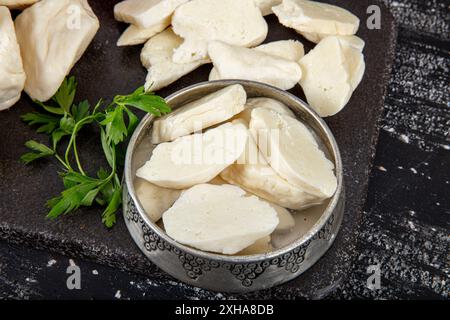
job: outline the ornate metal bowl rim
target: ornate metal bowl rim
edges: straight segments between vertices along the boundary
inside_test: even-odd
[[[343,188],[343,173],[341,157],[338,146],[332,133],[328,126],[324,121],[307,103],[290,93],[272,86],[258,82],[246,80],[221,80],[201,82],[184,88],[172,94],[165,98],[168,102],[194,89],[208,87],[213,84],[225,86],[240,83],[238,84],[253,86],[264,90],[277,91],[279,94],[297,102],[305,112],[309,114],[320,128],[325,132],[331,146],[332,155],[335,159],[335,171],[337,178],[337,187],[336,191],[324,212],[319,219],[308,232],[298,239],[285,246],[264,254],[259,254],[240,256],[225,255],[203,251],[187,246],[175,241],[170,237],[147,217],[136,196],[133,183],[134,179],[131,168],[132,158],[137,141],[142,131],[146,129],[153,119],[153,115],[147,114],[140,122],[130,140],[126,151],[124,175],[127,189],[137,209],[140,216],[148,227],[160,237],[175,247],[177,247],[186,252],[199,257],[233,263],[248,263],[259,262],[263,260],[275,258],[287,253],[296,248],[301,246],[311,240],[316,233],[323,227],[331,216],[338,203],[339,197]]]

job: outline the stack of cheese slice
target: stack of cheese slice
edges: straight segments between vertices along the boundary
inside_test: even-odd
[[[221,41],[227,44],[236,46],[249,47],[255,46],[263,42],[267,35],[268,30],[268,26],[261,13],[252,0],[240,0],[238,6],[235,0],[193,0],[178,8],[175,12],[172,21],[174,32],[181,36],[184,40],[183,44],[174,51],[173,60],[177,63],[186,63],[207,58],[208,43],[211,41]]]
[[[282,177],[296,186],[302,188],[308,193],[318,197],[327,198],[331,197],[335,192],[337,185],[337,181],[333,171],[334,167],[333,163],[327,159],[310,130],[301,122],[289,116],[284,115],[265,108],[257,108],[252,111],[250,125],[250,131],[253,137],[257,142],[259,149],[264,155],[271,167]]]
[[[152,142],[156,145],[149,159],[136,173],[135,190],[142,207],[152,221],[157,222],[162,216],[163,226],[168,235],[178,242],[202,250],[224,254],[261,254],[271,250],[271,234],[275,232],[289,232],[295,225],[295,220],[288,209],[298,210],[321,203],[334,194],[337,182],[333,172],[334,166],[325,156],[309,129],[296,119],[294,114],[285,104],[269,98],[248,98],[242,85],[237,84],[226,87],[194,101],[155,121],[152,132]]]
[[[346,105],[361,80],[365,70],[363,53],[364,41],[355,35],[359,27],[359,19],[349,11],[333,5],[307,0],[243,0],[238,3],[234,0],[127,0],[115,5],[115,15],[118,20],[132,23],[119,40],[119,45],[142,43],[148,39],[141,53],[142,63],[148,70],[145,86],[146,91],[155,91],[169,85],[200,66],[211,62],[213,66],[208,80],[237,79],[252,80],[272,85],[286,91],[300,83],[310,105],[319,115],[324,117],[336,114]],[[292,28],[309,40],[319,44],[305,56],[303,45],[297,40],[282,40],[258,45],[265,40],[269,28],[262,16],[275,13],[281,25]]]
[[[200,60],[189,63],[177,64],[172,61],[173,50],[180,46],[183,41],[182,38],[175,34],[171,28],[168,28],[147,41],[141,52],[141,61],[144,67],[147,68],[148,72],[146,79],[145,88],[148,91],[156,91],[170,84],[204,64],[210,62],[207,60]]]

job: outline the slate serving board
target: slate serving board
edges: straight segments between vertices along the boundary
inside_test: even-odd
[[[26,167],[17,160],[25,151],[24,142],[31,139],[47,143],[47,137],[37,134],[19,119],[21,115],[34,109],[31,100],[24,94],[21,100],[12,109],[0,113],[0,238],[15,243],[20,243],[94,261],[124,269],[143,273],[160,281],[173,279],[146,260],[132,241],[120,215],[117,225],[109,231],[101,223],[100,208],[81,209],[75,214],[63,217],[55,221],[45,219],[45,201],[63,190],[56,172],[61,169],[56,162],[45,160]],[[300,277],[284,285],[263,292],[246,294],[246,298],[258,297],[289,298],[303,297],[318,298],[326,295],[344,279],[354,256],[355,239],[367,190],[368,176],[375,150],[379,128],[379,120],[394,53],[396,34],[393,18],[383,4],[372,1],[364,0],[350,2],[341,0],[328,2],[347,8],[362,19],[358,35],[367,42],[364,51],[366,62],[366,72],[363,80],[345,109],[337,115],[326,119],[339,144],[344,165],[347,198],[345,215],[342,227],[333,246],[317,264]],[[114,44],[126,26],[113,20],[113,4],[119,1],[94,1],[89,1],[100,21],[101,28],[85,54],[72,71],[79,82],[77,96],[78,100],[87,99],[93,103],[100,98],[110,99],[117,94],[129,93],[144,82],[146,71],[142,68],[139,58],[141,46],[119,48]],[[82,158],[88,170],[94,170],[104,162],[101,151],[97,146],[99,133],[87,128],[84,140],[80,140]],[[274,15],[266,17],[270,30],[266,42],[283,39],[297,39],[303,42],[307,51],[314,46],[294,31],[280,26]],[[157,93],[164,96],[191,84],[206,80],[211,66],[204,66]],[[367,6],[376,3],[381,9],[381,30],[368,30],[365,23]],[[303,99],[300,88],[296,87],[290,91]]]

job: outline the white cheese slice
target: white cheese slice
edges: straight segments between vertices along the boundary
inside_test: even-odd
[[[311,107],[315,109],[320,116],[324,117],[333,115],[339,112],[348,102],[353,92],[361,80],[365,69],[364,58],[360,50],[347,44],[345,40],[341,41],[339,37],[330,36],[324,39],[312,50],[299,61],[302,68],[303,74],[300,84]]]
[[[261,108],[259,107],[270,109],[276,112],[290,116],[295,117],[295,116],[291,109],[284,104],[276,100],[271,98],[262,97],[253,98],[247,99],[247,101],[242,112],[237,115],[238,118],[244,120],[247,125],[250,123],[251,115],[252,110],[256,108]]]
[[[235,84],[216,91],[177,109],[171,113],[155,121],[153,125],[152,138],[152,143],[156,144],[162,142],[171,141],[177,138],[194,132],[199,131],[227,120],[244,110],[244,106],[246,101],[246,93],[241,84]]]
[[[26,77],[23,67],[19,45],[18,45],[13,22],[9,9],[1,5],[0,10],[0,110],[6,109],[12,106],[20,99],[21,93],[24,87]]]
[[[170,20],[166,23],[160,23],[148,28],[141,28],[134,25],[130,25],[121,35],[117,42],[117,46],[125,46],[136,45],[144,43],[149,39],[155,35],[161,32],[165,29],[170,25]]]
[[[304,55],[304,49],[303,44],[298,41],[294,40],[280,40],[260,45],[252,49],[254,50],[272,55],[278,57],[291,61],[298,62]],[[209,77],[209,81],[223,79],[217,70],[217,69],[213,67],[210,73]]]
[[[174,32],[186,40],[180,47],[175,50],[173,57],[173,61],[177,63],[186,63],[207,58],[208,41],[218,40],[233,45],[245,47],[253,47],[263,42],[267,35],[268,27],[260,11],[252,0],[240,0],[238,4],[235,0],[192,0],[176,9],[172,19],[172,24]]]
[[[278,216],[279,222],[275,230],[277,232],[283,233],[292,230],[293,227],[294,229],[295,224],[295,220],[291,213],[286,209],[282,207],[275,204],[271,203],[271,205],[276,211]]]
[[[254,50],[262,52],[276,56],[287,60],[294,61],[298,62],[305,54],[304,47],[302,43],[296,40],[278,40],[280,41],[275,41],[263,44],[258,46],[254,48]]]
[[[310,194],[327,198],[333,195],[337,186],[337,180],[334,174],[334,165],[331,161],[327,159],[324,153],[319,147],[314,137],[308,128],[302,123],[296,119],[264,108],[253,109],[250,124],[250,132],[257,143],[260,151],[264,154],[265,158],[276,172],[290,183],[303,189]]]
[[[254,1],[256,5],[260,10],[263,16],[269,15],[273,13],[272,11],[272,7],[278,5],[283,1],[281,0],[254,0]]]
[[[169,22],[173,13],[176,8],[184,3],[188,2],[188,0],[126,0],[116,4],[114,7],[114,15],[116,20],[129,23],[141,28],[149,28],[162,23]]]
[[[25,84],[25,90],[32,99],[43,101],[50,99],[57,91],[65,77],[80,58],[94,37],[99,27],[99,21],[86,0],[60,0],[58,1],[41,1],[26,9],[16,18],[15,23],[17,39],[20,47],[25,72],[27,76]],[[74,20],[74,12],[77,12],[77,18]]]
[[[229,45],[218,41],[211,41],[208,47],[208,54],[216,69],[220,79],[241,79],[257,81],[272,85],[285,90],[290,89],[295,86],[302,76],[302,72],[298,63],[281,58],[276,56],[252,49]]]
[[[152,222],[158,221],[162,216],[163,212],[170,208],[180,195],[182,191],[174,189],[169,189],[157,186],[145,180],[138,178],[137,177],[134,183],[135,190],[137,197],[145,212]]]
[[[344,9],[333,5],[314,1],[302,0],[283,0],[281,4],[272,8],[273,11],[278,18],[281,24],[288,27],[293,28],[299,32],[316,33],[321,33],[331,35],[352,35],[356,33],[359,27],[359,19],[355,15]]]
[[[136,175],[152,183],[166,188],[183,189],[188,188],[196,184],[207,182],[211,180],[232,163],[241,155],[244,150],[248,136],[248,130],[243,124],[236,124],[226,123],[215,128],[208,130],[204,133],[197,133],[192,135],[181,137],[172,142],[161,143],[154,149],[150,159],[142,167],[137,170]]]
[[[354,45],[354,43],[346,39],[342,39],[342,37],[338,37],[345,60],[344,64],[349,75],[349,81],[353,91],[357,88],[363,77],[365,70],[365,64],[364,57],[360,49]]]
[[[0,6],[5,6],[11,9],[23,9],[39,1],[40,0],[0,0]]]
[[[258,240],[271,234],[279,223],[276,211],[266,202],[261,200],[255,196],[246,196],[245,191],[238,187],[230,185],[223,185],[199,184],[183,192],[179,199],[175,202],[173,206],[163,214],[163,221],[167,234],[178,242],[202,250],[225,254],[234,254],[251,245]]]
[[[268,252],[272,251],[271,238],[269,235],[258,240],[248,247],[235,254],[240,256],[245,255],[251,255],[268,253]]]
[[[268,163],[263,155],[258,148],[252,136],[249,136],[245,150],[235,163],[225,169],[220,173],[220,177],[229,183],[237,185],[246,190],[274,204],[284,207],[294,209],[303,209],[320,203],[324,200],[324,196],[320,197],[309,193],[303,188],[290,183],[279,175]],[[232,123],[242,123],[243,120],[236,120]]]
[[[145,90],[150,91],[155,91],[167,86],[204,64],[210,62],[207,60],[199,60],[191,63],[179,64],[173,62],[172,60],[173,50],[179,46],[184,41],[180,37],[173,33],[172,28],[167,28],[167,29],[149,39],[144,46],[140,55],[142,64],[148,69],[145,86]]]

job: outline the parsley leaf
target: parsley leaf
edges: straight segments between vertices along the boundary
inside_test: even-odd
[[[116,220],[116,216],[115,213],[119,208],[122,202],[122,190],[118,185],[114,190],[111,198],[108,205],[102,215],[102,221],[107,227],[111,227],[115,224]]]
[[[128,132],[125,123],[123,111],[123,107],[119,105],[115,108],[107,112],[105,118],[100,124],[106,126],[106,137],[115,144],[118,144],[123,141]]]
[[[44,103],[37,100],[34,100],[34,102],[40,106],[48,112],[53,114],[60,115],[64,115],[65,111],[60,107],[55,107],[49,106],[45,104]]]
[[[22,120],[26,122],[30,125],[40,125],[36,131],[36,132],[41,133],[51,134],[55,129],[58,126],[59,118],[51,115],[36,112],[32,112],[21,116]]]
[[[98,192],[99,183],[97,180],[92,182],[83,182],[75,185],[63,191],[60,196],[54,198],[48,201],[47,206],[51,209],[47,216],[48,218],[53,219],[57,218],[59,215],[68,213],[79,208],[82,205],[90,205],[92,197],[93,192]]]
[[[167,104],[164,99],[150,92],[145,92],[144,87],[140,87],[135,91],[131,94],[127,96],[117,96],[115,100],[116,103],[128,106],[132,106],[148,113],[158,116],[165,114],[171,111],[170,107]]]
[[[76,78],[72,76],[72,77],[64,79],[64,80],[58,90],[52,98],[52,100],[56,102],[65,112],[66,113],[70,113],[70,109],[73,103],[76,91],[77,83],[75,79]]]
[[[70,134],[61,129],[57,129],[53,131],[51,135],[53,147],[54,151],[55,150],[58,143],[63,137],[68,135]]]
[[[75,121],[76,122],[78,122],[84,118],[89,115],[89,110],[90,106],[88,101],[86,100],[83,101],[78,104],[79,105],[74,104],[71,109],[72,114]]]
[[[70,134],[73,132],[75,125],[75,119],[66,114],[60,121],[60,129],[65,132],[65,133]]]
[[[39,143],[33,140],[30,140],[25,143],[25,146],[29,148],[35,152],[33,152],[27,153],[21,156],[21,160],[26,164],[27,164],[35,160],[40,158],[52,156],[54,153],[54,151],[46,146],[46,145]]]
[[[114,162],[113,151],[111,148],[110,144],[108,143],[106,134],[104,129],[102,127],[101,130],[101,142],[104,154],[107,161],[111,168],[115,167],[114,166]]]

